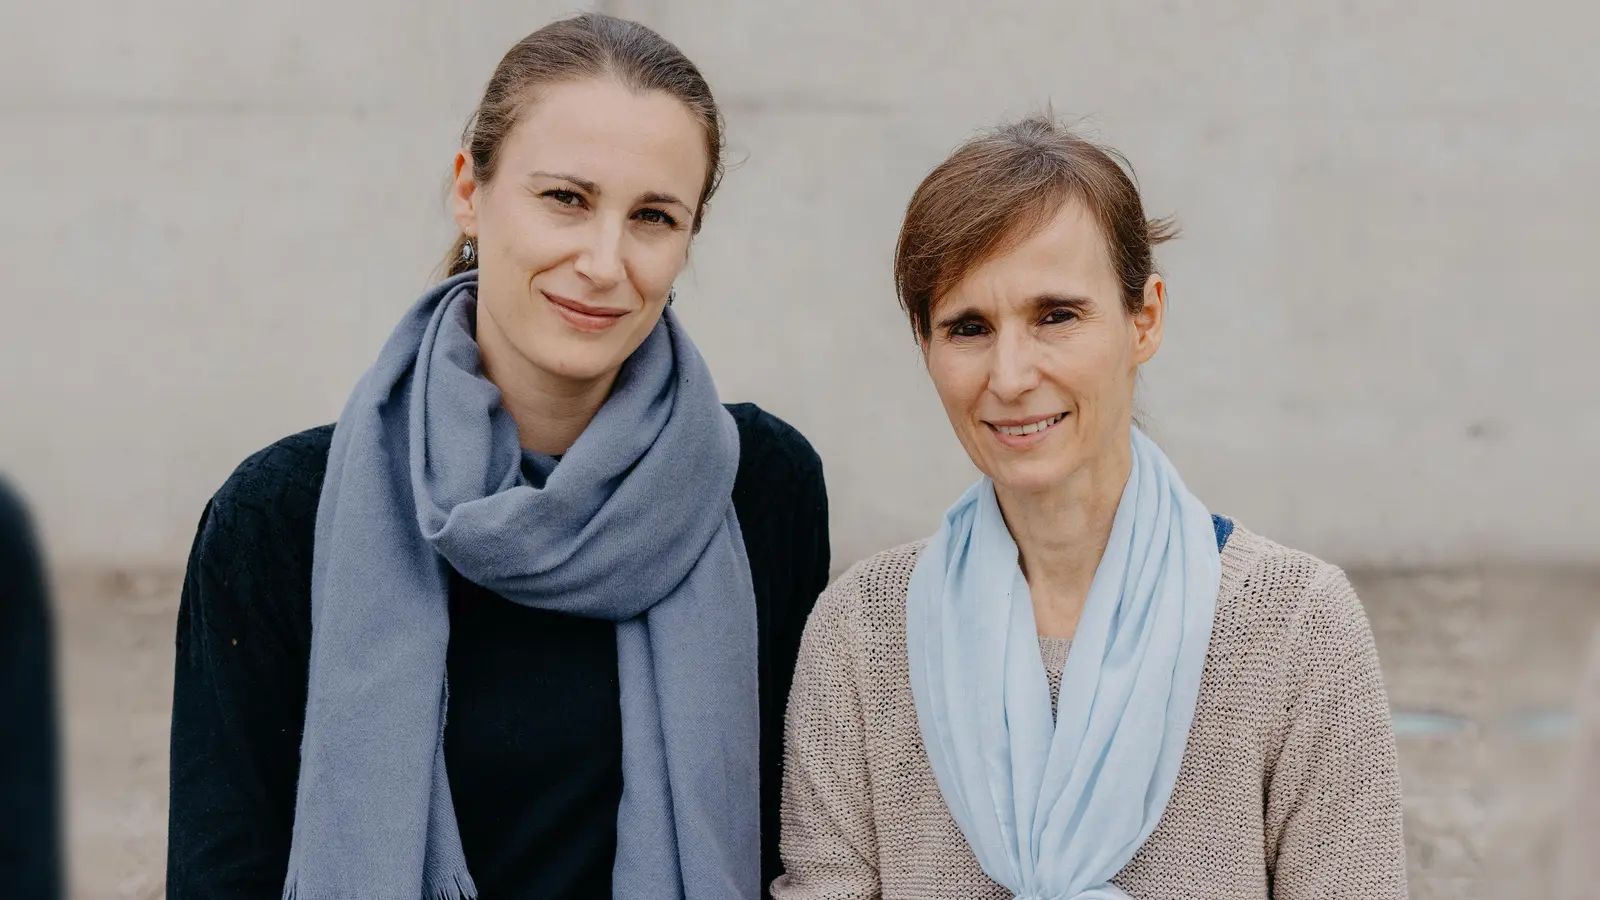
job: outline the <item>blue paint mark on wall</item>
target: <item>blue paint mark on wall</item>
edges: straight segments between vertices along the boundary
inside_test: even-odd
[[[1542,741],[1572,739],[1579,730],[1575,715],[1570,710],[1554,709],[1526,709],[1507,712],[1496,717],[1486,731],[1523,740]],[[1470,717],[1438,711],[1396,710],[1392,712],[1392,725],[1398,737],[1435,737],[1456,735],[1481,728],[1480,723]]]

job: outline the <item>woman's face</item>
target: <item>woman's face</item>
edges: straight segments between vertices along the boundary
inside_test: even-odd
[[[1137,368],[1155,354],[1162,337],[1164,284],[1153,274],[1144,291],[1144,310],[1132,316],[1125,311],[1118,279],[1096,220],[1081,202],[1067,202],[1044,228],[1014,247],[977,266],[936,303],[932,311],[932,334],[924,349],[928,370],[955,432],[975,465],[1004,491],[1014,493],[1046,492],[1098,470],[1101,463],[1126,457]]]
[[[656,325],[673,282],[687,262],[695,213],[708,165],[705,129],[681,102],[661,92],[636,93],[608,78],[598,78],[546,87],[501,145],[496,171],[489,183],[477,183],[466,153],[457,154],[452,203],[458,226],[474,241],[478,262],[478,339],[487,369],[508,370],[583,385],[610,378]]]

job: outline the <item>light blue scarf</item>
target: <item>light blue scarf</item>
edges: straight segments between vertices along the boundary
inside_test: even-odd
[[[990,480],[982,478],[954,505],[918,560],[909,588],[907,637],[912,687],[923,740],[945,802],[987,875],[1023,900],[1125,900],[1127,894],[1109,884],[1153,831],[1174,788],[1197,701],[1220,581],[1220,555],[1212,518],[1155,444],[1136,429],[1132,431],[1132,468],[1076,631],[1060,687],[1059,713],[1054,722],[1028,587]]]

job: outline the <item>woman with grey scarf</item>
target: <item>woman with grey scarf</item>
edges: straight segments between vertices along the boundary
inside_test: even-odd
[[[723,166],[721,117],[702,75],[671,43],[638,24],[592,13],[555,23],[518,42],[497,67],[455,158],[450,203],[460,233],[442,281],[411,306],[349,398],[336,425],[291,436],[247,459],[208,504],[194,544],[180,612],[173,723],[168,896],[381,900],[421,898],[754,898],[775,874],[781,716],[803,623],[829,572],[821,462],[798,432],[755,406],[721,404],[706,366],[670,304]]]

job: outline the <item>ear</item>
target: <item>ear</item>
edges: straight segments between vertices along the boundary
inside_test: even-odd
[[[1146,281],[1143,292],[1143,308],[1132,316],[1134,327],[1133,357],[1136,365],[1141,365],[1153,358],[1162,343],[1164,331],[1165,297],[1165,283],[1159,274],[1152,274]]]
[[[476,195],[479,186],[474,175],[472,163],[466,151],[462,149],[457,151],[453,165],[453,179],[450,191],[450,201],[451,211],[461,233],[469,237],[478,237],[477,222]]]

